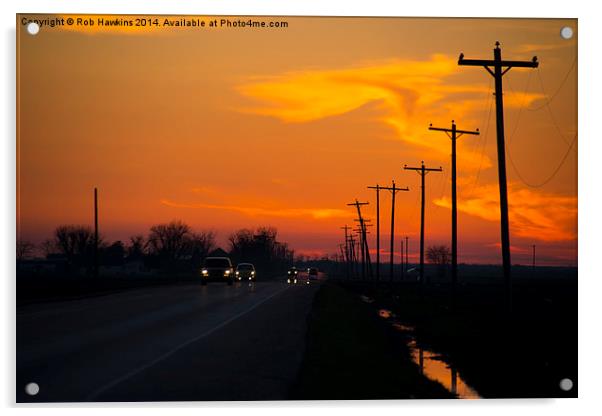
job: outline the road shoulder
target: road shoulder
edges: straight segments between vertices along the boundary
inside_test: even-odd
[[[291,398],[299,400],[346,400],[369,399],[408,399],[453,398],[440,384],[433,382],[421,375],[418,368],[412,361],[408,349],[400,349],[392,344],[374,312],[354,294],[333,282],[323,284],[315,297],[308,320],[308,328],[305,354],[297,380],[291,392]]]

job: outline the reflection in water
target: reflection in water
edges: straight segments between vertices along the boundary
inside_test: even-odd
[[[410,338],[409,345],[413,361],[419,366],[421,374],[432,380],[436,381],[443,385],[447,390],[463,399],[476,399],[480,398],[479,394],[473,389],[467,385],[458,373],[456,369],[445,362],[443,357],[431,351],[424,349],[417,344],[413,334],[414,328],[397,322],[392,322],[392,326],[396,329],[406,334]],[[382,309],[378,314],[384,317],[381,313]]]
[[[416,344],[416,340],[412,340],[408,345],[410,346],[413,361],[419,365],[421,373],[430,379],[438,382],[443,385],[446,389],[460,398],[467,399],[477,399],[481,397],[475,390],[468,386],[460,376],[455,368],[447,364],[440,355],[438,355],[429,350],[425,350]]]
[[[393,317],[394,315],[390,310],[384,309],[380,309],[379,312],[379,316],[386,319]]]
[[[392,325],[395,329],[396,329],[403,332],[410,332],[414,331],[414,328],[410,326],[404,325],[400,323],[396,322],[392,323]]]

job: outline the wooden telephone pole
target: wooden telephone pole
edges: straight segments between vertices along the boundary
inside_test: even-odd
[[[346,204],[349,206],[355,206],[357,210],[358,218],[359,223],[360,221],[361,233],[361,239],[362,263],[362,279],[366,278],[365,277],[365,265],[366,263],[370,264],[370,258],[368,250],[367,242],[366,237],[366,230],[364,225],[364,221],[361,212],[361,205],[369,205],[369,202],[359,202],[356,198],[355,202]]]
[[[404,275],[404,279],[405,279],[408,267],[408,255],[409,241],[408,243],[409,238],[407,235],[405,238],[405,262]]]
[[[98,193],[97,188],[94,188],[94,277],[98,278],[99,272],[99,266],[98,251],[99,242],[98,219]]]
[[[459,57],[458,65],[463,66],[476,66],[483,67],[494,77],[495,83],[496,113],[498,169],[500,201],[501,224],[501,243],[507,306],[510,311],[512,308],[512,290],[509,227],[507,186],[505,156],[504,121],[503,106],[503,92],[502,77],[512,68],[537,68],[539,64],[536,56],[533,57],[531,61],[506,61],[502,60],[500,43],[496,41],[494,51],[494,60],[487,60],[465,59],[462,52]]]
[[[452,125],[450,129],[434,127],[430,123],[429,130],[445,132],[451,139],[452,148],[451,159],[452,157],[451,175],[452,189],[451,187],[452,201],[452,226],[451,228],[452,234],[451,252],[452,256],[452,294],[455,296],[457,281],[457,191],[456,160],[456,140],[464,134],[473,135],[479,135],[479,130],[474,131],[458,130],[454,120],[452,120]]]
[[[352,230],[356,232],[360,235],[360,238],[364,262],[363,263],[366,271],[365,273],[366,277],[373,278],[373,274],[372,265],[370,257],[368,244],[367,239],[367,235],[371,233],[367,231],[367,227],[374,226],[367,223],[371,221],[368,219],[364,219],[363,216],[361,220],[355,219],[353,220],[359,222],[358,228]]]
[[[377,184],[374,186],[368,186],[368,189],[376,189],[376,280],[380,282],[380,201],[379,203],[380,197],[380,191],[382,188]]]
[[[404,238],[402,237],[400,241],[400,247],[401,265],[400,276],[400,280],[404,280],[404,256]]]
[[[393,179],[391,187],[381,187],[381,189],[387,190],[391,191],[392,196],[391,215],[391,224],[390,247],[390,282],[394,281],[393,280],[393,273],[394,251],[394,231],[395,209],[395,196],[398,191],[409,191],[409,188],[402,188],[396,187],[395,181]]]
[[[349,279],[350,267],[350,253],[348,237],[348,232],[350,228],[347,224],[343,227],[339,227],[344,230],[345,234],[344,254],[344,258],[346,263],[346,275],[347,279]]]
[[[351,269],[353,277],[355,277],[357,272],[357,257],[355,248],[356,246],[356,242],[354,238],[352,233],[350,233],[348,237],[350,254]]]
[[[532,268],[535,269],[536,265],[536,260],[535,251],[536,245],[532,245]]]
[[[420,279],[422,285],[424,282],[424,240],[425,218],[425,176],[430,172],[441,172],[443,168],[428,168],[424,165],[424,161],[421,162],[421,167],[408,167],[407,165],[403,165],[405,170],[413,170],[420,174],[421,178],[421,220],[420,243]]]

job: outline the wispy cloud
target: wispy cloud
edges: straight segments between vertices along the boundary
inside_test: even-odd
[[[207,186],[198,186],[191,188],[191,191],[195,193],[202,194],[214,194],[219,192],[219,190],[215,188]]]
[[[527,248],[511,245],[510,246],[510,251],[511,253],[520,254],[530,253],[530,250],[526,249]],[[495,247],[493,248],[501,249],[501,245],[500,241],[495,243],[490,243],[485,245],[488,247]]]
[[[549,44],[537,44],[527,43],[519,45],[516,49],[515,53],[541,53],[539,52],[554,50],[567,47],[573,47],[575,46],[574,42],[563,40],[565,41]]]
[[[285,122],[304,123],[350,112],[370,103],[378,103],[382,114],[374,121],[384,123],[394,129],[398,139],[414,146],[445,156],[449,153],[448,146],[441,146],[440,139],[427,132],[429,122],[454,119],[459,120],[468,128],[477,128],[484,108],[488,103],[490,89],[486,82],[461,84],[449,78],[458,74],[457,59],[436,53],[429,60],[394,60],[351,68],[295,71],[264,78],[254,78],[236,88],[242,94],[256,100],[259,104],[238,109],[243,112],[273,117]],[[543,96],[534,92],[506,97],[506,107],[528,105]],[[478,168],[478,155],[467,148],[458,156],[466,168]],[[490,160],[486,157],[483,163],[484,168],[491,166]]]
[[[523,189],[519,189],[515,184],[509,184],[509,218],[512,233],[517,236],[546,241],[566,241],[576,239],[577,197],[566,196]],[[500,221],[499,198],[499,193],[497,185],[491,184],[476,189],[472,198],[458,200],[458,209],[463,212],[490,221]],[[447,208],[451,208],[451,202],[449,198],[445,197],[433,200],[435,204]]]
[[[264,217],[295,218],[300,218],[304,217],[318,220],[322,219],[339,218],[349,218],[353,217],[352,213],[346,210],[330,208],[269,208],[263,207],[220,204],[200,203],[181,203],[164,199],[160,201],[163,205],[177,208],[210,209],[232,211],[237,212],[248,216],[255,217],[259,216]]]

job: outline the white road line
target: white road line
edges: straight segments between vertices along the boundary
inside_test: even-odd
[[[211,329],[193,338],[188,340],[144,365],[138,367],[106,384],[93,392],[84,399],[86,401],[92,401],[105,392],[110,389],[145,370],[164,360],[189,345],[209,335],[255,309],[255,308],[281,293],[289,288],[289,286],[285,286],[285,287],[256,303],[249,308],[224,321]]]

